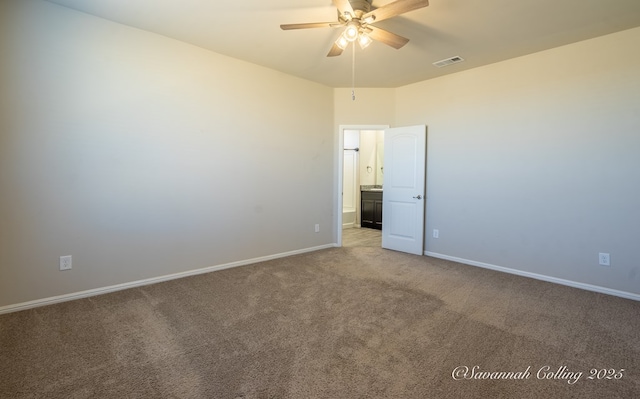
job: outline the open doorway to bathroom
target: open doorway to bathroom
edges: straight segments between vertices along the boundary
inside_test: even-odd
[[[386,127],[357,126],[359,127],[341,127],[342,159],[342,197],[341,232],[342,246],[348,247],[359,246],[381,246],[381,207],[384,178],[384,131]],[[378,203],[369,198],[372,194],[375,198],[379,197],[379,221],[374,221],[373,211]],[[363,189],[365,193],[363,198]]]

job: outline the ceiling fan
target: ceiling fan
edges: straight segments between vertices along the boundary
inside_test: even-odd
[[[374,39],[397,49],[403,47],[409,39],[374,26],[374,23],[397,16],[404,13],[428,6],[428,0],[397,0],[377,8],[372,7],[372,0],[332,0],[337,9],[338,20],[331,22],[284,24],[280,25],[281,29],[286,30],[332,27],[345,27],[344,31],[336,41],[327,55],[328,57],[339,56],[349,44],[357,40],[361,47],[365,49]]]

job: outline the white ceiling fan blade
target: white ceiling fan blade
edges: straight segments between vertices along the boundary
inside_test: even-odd
[[[362,16],[362,21],[372,17],[374,21],[379,21],[391,18],[401,14],[428,6],[429,4],[428,0],[397,0],[397,1],[387,4]]]
[[[332,57],[341,55],[344,50],[339,46],[338,46],[335,42],[327,55],[327,57]]]
[[[381,42],[397,49],[399,49],[409,42],[409,39],[388,31],[370,25],[366,28],[370,31],[368,34],[370,38]]]
[[[281,24],[280,26],[282,30],[306,29],[312,28],[335,27],[343,25],[340,22],[337,21],[333,22],[326,22],[308,23],[286,24]]]
[[[354,11],[349,1],[347,0],[333,0],[334,5],[336,6],[341,15],[343,15],[348,12],[350,15],[354,15]]]

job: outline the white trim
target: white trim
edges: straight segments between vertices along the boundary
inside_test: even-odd
[[[100,295],[123,290],[196,275],[237,267],[300,254],[334,247],[337,246],[333,243],[320,246],[302,249],[271,255],[239,261],[177,273],[135,281],[94,289],[67,294],[46,298],[15,304],[0,307],[0,314],[5,314],[58,303]]]
[[[617,290],[599,286],[548,276],[530,272],[490,264],[456,257],[427,251],[425,251],[424,255],[447,260],[497,271],[521,276],[572,287],[595,292],[601,293],[633,300],[640,301],[640,294]]]

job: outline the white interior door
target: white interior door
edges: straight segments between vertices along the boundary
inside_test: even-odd
[[[422,255],[424,247],[425,181],[426,141],[426,125],[386,129],[384,136],[384,174],[382,244],[383,248]]]

